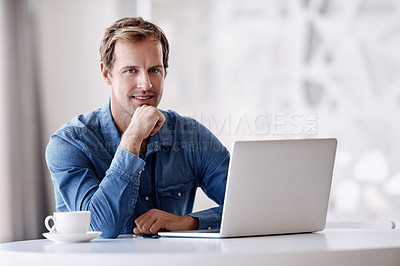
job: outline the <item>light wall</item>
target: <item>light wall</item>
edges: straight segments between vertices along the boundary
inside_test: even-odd
[[[112,1],[100,0],[70,1],[39,0],[38,18],[40,57],[41,69],[40,73],[43,113],[45,123],[46,143],[49,136],[57,130],[61,125],[70,120],[79,113],[89,112],[102,106],[107,98],[109,93],[108,88],[101,78],[99,64],[99,54],[98,49],[103,30],[119,17],[119,5]]]

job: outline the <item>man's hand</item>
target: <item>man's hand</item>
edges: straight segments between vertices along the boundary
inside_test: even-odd
[[[123,134],[119,147],[129,151],[137,155],[139,155],[141,145],[143,141],[150,136],[152,136],[158,132],[161,128],[165,120],[164,116],[156,107],[144,105],[137,108],[126,131]]]
[[[161,230],[175,231],[192,230],[197,229],[199,225],[198,219],[192,217],[187,215],[182,216],[169,213],[156,209],[151,209],[151,210],[142,215],[135,220],[136,226],[138,227],[134,228],[134,234],[157,234]]]

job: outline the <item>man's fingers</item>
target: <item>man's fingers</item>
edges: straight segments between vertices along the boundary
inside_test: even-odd
[[[151,216],[150,217],[147,211],[146,213],[142,215],[135,220],[135,223],[138,229],[139,230],[143,233],[144,233],[143,230],[143,226],[145,223]]]
[[[136,228],[134,228],[134,233],[137,234],[157,234],[158,232],[162,227],[162,225],[166,215],[170,215],[160,210],[154,209],[152,209],[147,212],[139,217],[135,220]]]
[[[159,118],[157,122],[156,122],[152,131],[150,134],[150,136],[152,136],[158,132],[161,128],[163,125],[165,121],[165,118],[163,114],[158,110],[157,110],[159,114]]]
[[[153,129],[149,135],[149,136],[153,136],[154,135],[161,129],[162,125],[162,123],[160,126],[158,122],[157,122]]]
[[[140,228],[135,227],[133,231],[133,233],[139,235],[137,234],[142,234],[142,232],[138,229]]]
[[[155,222],[158,218],[158,216],[157,214],[159,211],[155,209],[151,209],[153,210],[150,210],[136,219],[135,222],[138,231],[139,229],[140,233],[143,233],[149,234],[151,233],[149,229]]]
[[[138,227],[138,225],[142,225],[144,221],[145,221],[149,218],[146,218],[149,214],[150,216],[149,212],[151,211],[149,211],[145,213],[140,216],[135,220],[135,223]]]
[[[161,128],[165,121],[164,115],[156,108],[152,106],[146,106],[141,106],[136,109],[131,121],[131,125],[133,128],[133,134],[139,133],[143,140],[144,139],[157,133]]]
[[[158,218],[152,225],[149,229],[149,231],[153,234],[158,234],[158,233],[162,227],[162,224],[160,220]]]
[[[156,111],[158,111],[160,116],[159,117],[159,121],[163,123],[166,121],[164,120],[166,120],[164,115],[158,110]]]
[[[148,234],[154,233],[149,229],[154,226],[153,225],[157,223],[157,220],[160,218],[156,215],[155,215],[148,217],[150,219],[148,219],[141,225],[140,230],[145,233]]]

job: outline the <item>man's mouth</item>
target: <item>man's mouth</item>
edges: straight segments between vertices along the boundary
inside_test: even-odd
[[[153,97],[154,96],[131,96],[134,98],[140,100],[147,100]]]

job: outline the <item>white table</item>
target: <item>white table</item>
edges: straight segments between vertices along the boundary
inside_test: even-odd
[[[328,229],[318,233],[223,239],[195,239],[173,238],[148,239],[130,236],[122,236],[116,239],[107,239],[97,238],[88,243],[62,244],[56,244],[46,239],[5,243],[0,245],[0,265],[94,265],[98,266],[103,265],[111,266],[122,265],[233,265],[364,265],[400,265],[400,229],[391,230],[357,229]]]

